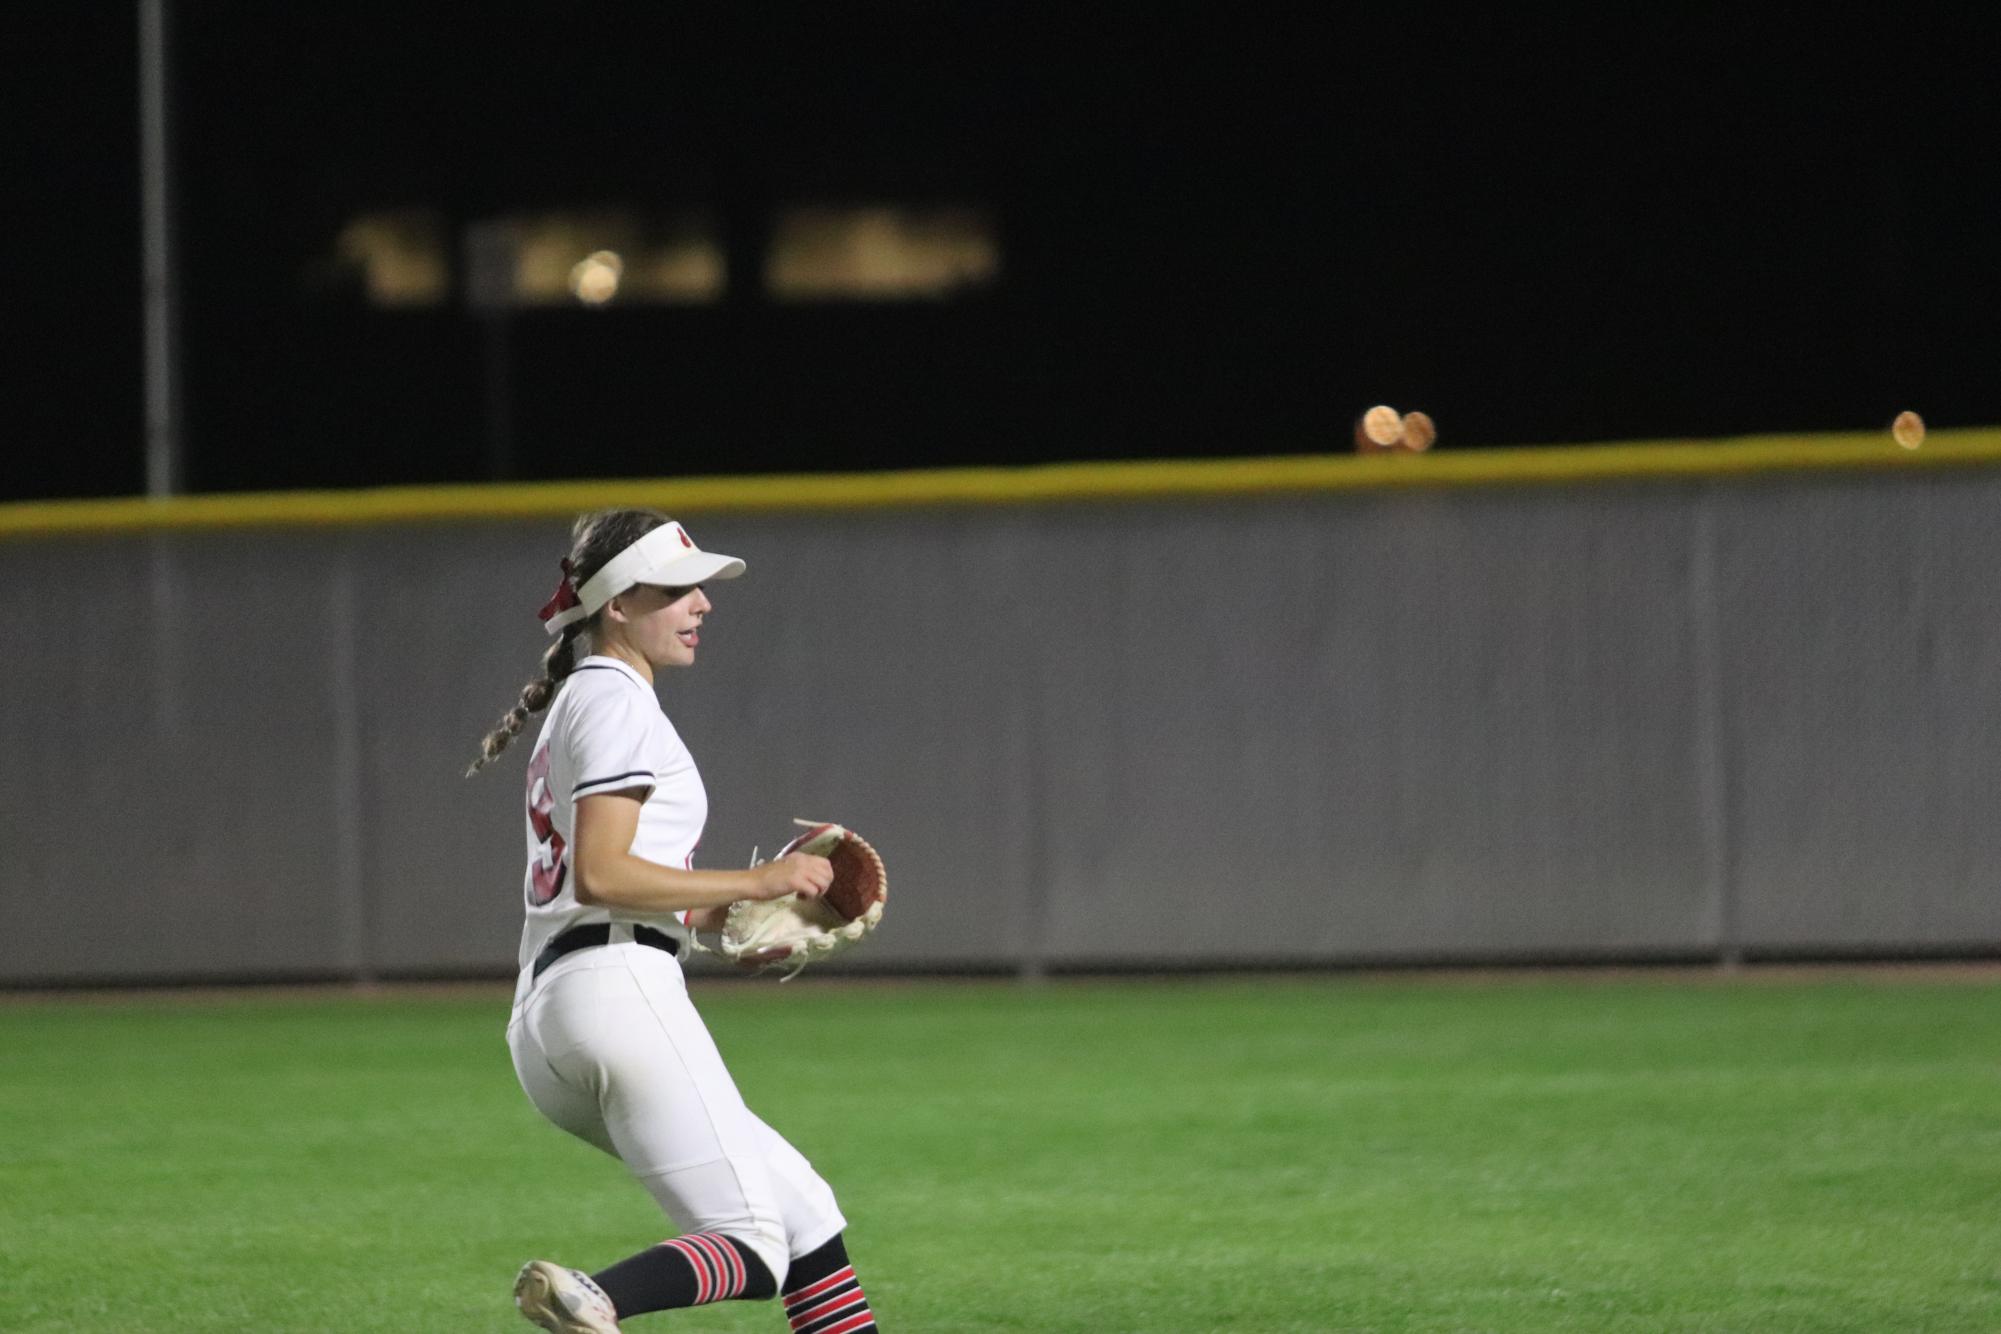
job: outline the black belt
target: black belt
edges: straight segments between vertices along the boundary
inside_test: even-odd
[[[534,960],[531,979],[538,978],[546,969],[563,956],[578,950],[606,945],[610,942],[611,923],[595,923],[572,928],[560,934],[546,945]],[[671,956],[678,954],[678,941],[665,933],[645,925],[633,925],[632,930],[634,943],[663,950]]]

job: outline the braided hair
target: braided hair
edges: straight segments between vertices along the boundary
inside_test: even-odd
[[[567,625],[544,655],[540,673],[523,686],[518,701],[480,741],[480,753],[465,772],[468,777],[499,756],[523,729],[530,716],[546,709],[563,681],[575,670],[578,642],[597,625],[598,614]],[[611,509],[580,516],[572,528],[570,555],[564,561],[565,572],[575,586],[580,586],[600,571],[611,559],[647,533],[669,521],[665,515],[647,509]]]

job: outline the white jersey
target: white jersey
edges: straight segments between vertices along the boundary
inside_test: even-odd
[[[525,969],[551,940],[570,927],[597,922],[644,922],[685,941],[687,933],[678,914],[653,915],[581,905],[575,898],[570,855],[577,799],[593,795],[647,788],[630,852],[648,861],[674,868],[690,868],[707,816],[706,792],[692,757],[661,708],[652,687],[638,671],[618,659],[596,655],[584,658],[560,687],[532,753],[527,774],[526,813],[527,870],[523,881],[527,915],[519,953],[519,965]]]

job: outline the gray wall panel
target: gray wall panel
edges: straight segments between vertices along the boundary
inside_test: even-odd
[[[662,699],[703,768],[712,812],[699,863],[730,867],[784,839],[791,815],[845,819],[877,839],[892,863],[891,917],[855,966],[1274,960],[2001,946],[2001,838],[1987,812],[2001,779],[2001,621],[1991,605],[2001,474],[1986,471],[1857,480],[1274,498],[1228,502],[695,518],[701,542],[748,558],[750,577],[721,585],[698,667],[662,683]],[[479,736],[512,701],[547,643],[532,615],[553,584],[567,525],[525,522],[4,542],[0,577],[86,617],[76,652],[6,627],[17,706],[4,715],[0,981],[506,969],[519,934],[523,744],[475,780],[459,777]]]
[[[295,538],[279,543],[235,536],[0,546],[0,577],[60,592],[60,603],[95,623],[69,650],[43,646],[25,658],[44,686],[7,720],[9,752],[29,755],[44,784],[8,793],[6,840],[33,878],[9,870],[4,880],[13,929],[0,940],[0,975],[11,979],[324,971],[348,966],[332,832],[324,816],[334,798],[325,759],[336,739],[328,696],[326,625],[331,572],[338,569],[342,538]]]
[[[1735,818],[1741,834],[1742,927],[1747,944],[1801,947],[1930,946],[2001,941],[2001,826],[1993,814],[2001,782],[2001,614],[1995,594],[2001,561],[2001,480],[1984,473],[1879,484],[1807,484],[1717,497],[1727,539],[1721,563],[1726,702],[1735,748]]]
[[[1525,506],[1509,498],[1403,497],[1070,515],[1052,525],[1053,545],[1079,572],[1056,609],[1063,661],[1046,718],[1054,926],[1064,957],[1329,957],[1484,950],[1687,948],[1710,932],[1691,747],[1685,507],[1660,494],[1595,494]]]

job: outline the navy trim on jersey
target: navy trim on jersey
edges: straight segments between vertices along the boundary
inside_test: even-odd
[[[592,780],[574,785],[572,794],[581,792],[585,789],[606,784],[618,783],[633,779],[646,779],[644,784],[628,784],[632,786],[657,786],[656,775],[651,771],[633,771],[628,773]]]
[[[617,666],[607,663],[587,663],[574,668],[565,681],[582,672],[595,670],[602,671],[610,671],[623,677],[630,683],[647,692],[649,696],[654,698],[657,707],[657,697],[653,697],[650,689],[629,666]]]

